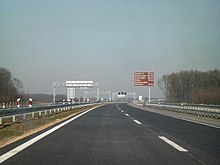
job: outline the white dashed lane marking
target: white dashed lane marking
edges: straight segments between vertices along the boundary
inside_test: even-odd
[[[133,120],[134,122],[141,125],[142,123],[137,120]]]
[[[163,136],[159,136],[160,140],[161,138],[162,140],[176,149],[181,152],[188,152],[188,150],[187,150],[175,143]]]
[[[163,140],[165,142],[174,148],[181,152],[187,152],[189,151],[179,145],[170,140],[163,136],[159,136],[155,133],[155,132],[151,130],[151,132],[152,132],[156,135],[157,135],[159,139]],[[123,113],[125,113],[125,115],[129,117],[130,115],[124,112],[124,111],[117,106],[118,109]],[[139,121],[134,119],[132,120],[137,124],[141,125],[143,124]],[[149,127],[148,129],[150,130]]]

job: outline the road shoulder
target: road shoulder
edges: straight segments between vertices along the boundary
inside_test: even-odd
[[[193,122],[205,125],[212,126],[218,128],[220,128],[220,120],[216,119],[209,118],[205,117],[195,116],[197,115],[192,115],[176,112],[171,111],[167,110],[158,109],[146,107],[132,103],[128,103],[128,105],[139,109],[151,112],[160,114],[176,118],[189,121],[192,122]]]

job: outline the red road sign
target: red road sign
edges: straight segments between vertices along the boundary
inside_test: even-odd
[[[154,86],[154,72],[134,72],[134,86]]]

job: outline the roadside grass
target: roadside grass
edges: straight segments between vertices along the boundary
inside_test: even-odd
[[[97,106],[98,105],[92,105],[90,106],[82,107],[56,113],[43,115],[41,116],[37,116],[33,118],[25,119],[26,120],[19,119],[15,122],[6,124],[0,128],[0,148],[1,148],[16,141],[35,133],[44,129],[57,123],[67,119],[77,114]]]

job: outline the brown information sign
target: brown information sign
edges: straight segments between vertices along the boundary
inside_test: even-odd
[[[134,86],[154,86],[154,72],[134,72]]]

